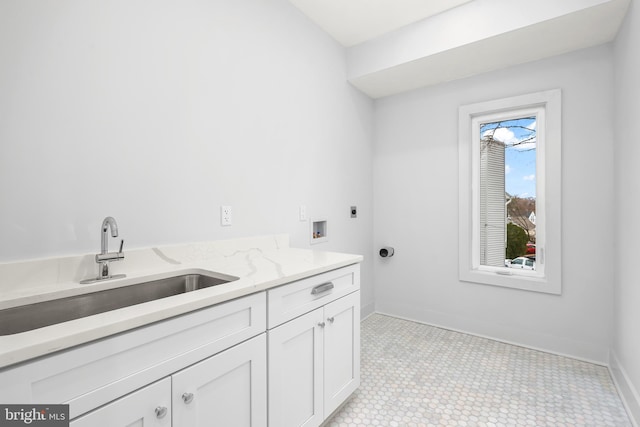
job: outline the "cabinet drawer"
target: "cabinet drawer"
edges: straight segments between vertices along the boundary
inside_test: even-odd
[[[349,266],[328,272],[268,290],[268,329],[273,328],[283,323],[308,312],[359,289],[360,285],[360,271],[359,264]]]
[[[10,391],[0,387],[0,401],[4,403],[70,403],[70,417],[73,418],[203,359],[259,334],[266,330],[266,311],[265,292],[256,294],[189,313],[74,348],[0,372],[0,383],[16,385]]]

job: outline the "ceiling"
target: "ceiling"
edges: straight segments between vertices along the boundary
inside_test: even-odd
[[[353,46],[381,35],[471,1],[472,0],[289,0],[300,10],[325,31],[345,47]]]
[[[346,48],[348,81],[372,98],[378,98],[536,60],[610,42],[615,38],[631,0],[353,0],[288,0],[309,18]]]

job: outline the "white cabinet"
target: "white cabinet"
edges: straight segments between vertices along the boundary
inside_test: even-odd
[[[267,377],[266,338],[264,333],[259,336],[174,374],[172,378],[173,427],[237,426],[242,427],[265,427],[267,423]]]
[[[269,355],[269,425],[279,427],[302,426],[318,426],[356,390],[360,381],[360,292],[356,291],[278,326],[268,331]]]
[[[216,425],[223,426],[254,427],[265,427],[267,423],[267,406],[266,401],[267,383],[266,338],[264,333],[259,336],[220,353],[153,384],[143,388],[72,421],[69,427],[116,427],[135,426],[192,427]]]
[[[153,427],[170,427],[172,418],[171,409],[171,381],[168,377],[128,395],[70,422],[70,427],[132,427],[136,426]]]
[[[324,308],[324,356],[324,416],[327,417],[343,403],[360,385],[360,292],[356,292],[328,304]]]
[[[320,308],[276,328],[268,332],[269,350],[269,425],[285,427],[292,426],[318,426],[323,420],[322,396],[323,392],[322,383],[323,334],[319,325],[323,319],[323,309]]]
[[[12,387],[0,387],[0,403],[69,403],[70,417],[74,419],[177,372],[265,332],[266,328],[266,292],[254,294],[209,307],[82,345],[0,371],[0,384],[12,384]]]
[[[360,318],[359,265],[351,265],[293,282],[134,329],[0,370],[0,384],[12,384],[0,388],[0,403],[67,403],[69,407],[72,427],[169,426],[178,427],[218,426],[261,427],[318,426],[359,387],[360,353]]]

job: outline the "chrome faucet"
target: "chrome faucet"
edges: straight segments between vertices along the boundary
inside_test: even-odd
[[[110,273],[110,267],[109,263],[112,261],[118,261],[124,259],[123,246],[125,240],[121,240],[118,252],[108,252],[108,230],[111,230],[111,237],[118,237],[118,227],[114,217],[106,217],[103,221],[101,228],[101,252],[95,255],[95,259],[98,264],[98,274],[96,278],[83,280],[79,283],[92,283],[101,280],[126,277],[124,274],[112,275]]]
[[[100,255],[104,255],[108,253],[108,242],[107,229],[110,228],[112,237],[118,237],[118,229],[116,221],[113,217],[106,217],[103,221],[101,231],[101,251]]]

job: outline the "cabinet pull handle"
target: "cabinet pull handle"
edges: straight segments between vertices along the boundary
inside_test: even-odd
[[[334,318],[333,316],[326,319],[331,323],[333,323],[335,319]]]
[[[330,290],[334,288],[334,284],[332,282],[328,282],[314,287],[311,292],[312,295],[316,295]]]
[[[184,403],[188,404],[192,402],[194,398],[194,394],[185,392],[181,396],[184,402]]]
[[[155,411],[156,417],[160,419],[165,417],[168,411],[167,407],[164,407],[160,406],[156,408],[155,407]]]
[[[319,327],[324,328],[325,326],[325,322],[319,322],[318,325]]]

